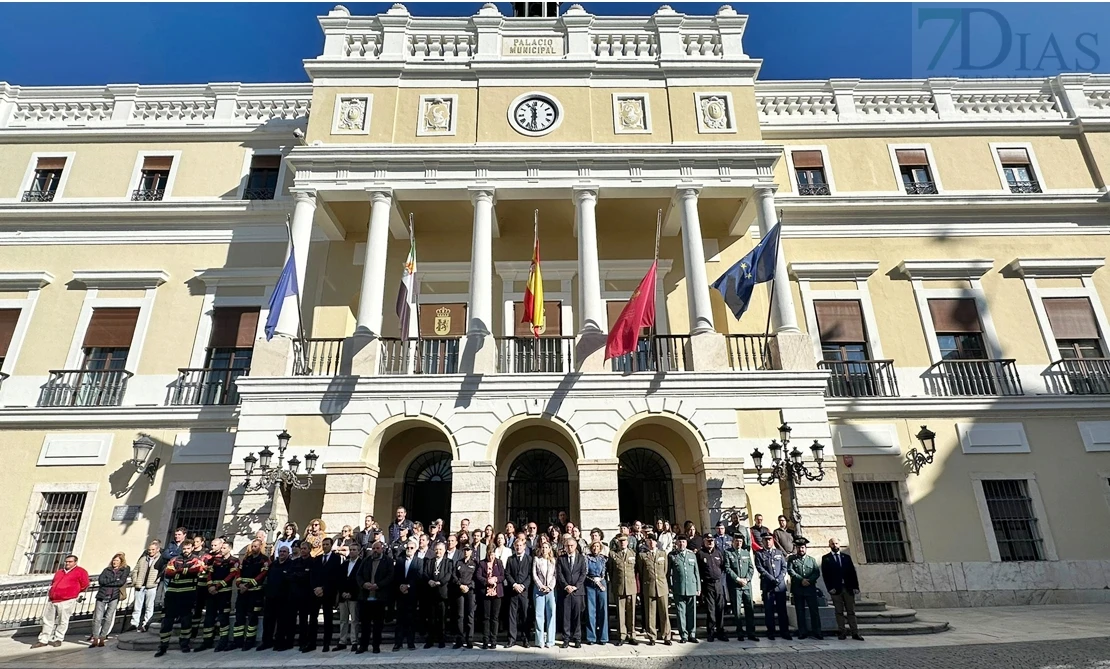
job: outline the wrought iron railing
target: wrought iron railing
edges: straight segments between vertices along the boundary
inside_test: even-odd
[[[927,394],[934,396],[1019,396],[1024,394],[1016,365],[1016,361],[1012,359],[952,359],[940,361],[928,368],[923,376]]]
[[[1049,391],[1058,394],[1093,395],[1110,395],[1110,358],[1079,358],[1077,359],[1063,359],[1052,363],[1045,372]]]
[[[165,193],[165,189],[138,189],[133,191],[131,201],[161,201],[164,197]]]
[[[53,577],[48,576],[45,578],[9,584],[0,585],[0,630],[15,630],[26,627],[38,627]],[[94,581],[89,588],[79,597],[70,621],[71,623],[89,620],[93,617],[95,606],[95,597],[98,584]],[[133,605],[133,587],[127,587],[117,610],[117,616],[123,616],[130,613]]]
[[[804,196],[829,196],[831,193],[828,184],[799,184],[798,189],[799,195]]]
[[[23,192],[22,198],[22,202],[44,202],[42,203],[52,202],[56,194],[56,190],[50,189],[32,189]]]
[[[911,195],[932,194],[938,194],[936,183],[929,181],[925,181],[923,182],[912,182],[904,184],[906,193]]]
[[[1008,182],[1009,188],[1011,193],[1019,193],[1023,194],[1028,193],[1042,193],[1042,189],[1037,181],[1031,180],[1029,181],[1018,181]]]
[[[726,336],[726,341],[730,366],[732,370],[746,371],[763,370],[772,368],[766,345],[775,337],[772,335],[766,339],[763,335],[734,334]]]
[[[818,368],[830,370],[830,376],[826,389],[826,397],[897,397],[899,393],[892,360],[828,361],[830,360],[818,361]]]
[[[684,371],[689,369],[686,358],[686,345],[689,341],[691,335],[653,335],[655,336],[639,337],[636,351],[611,359],[613,372],[630,373],[649,371],[654,372],[667,372]]]
[[[235,383],[236,379],[249,373],[249,368],[181,368],[177,379],[171,387],[170,405],[237,405],[240,400]]]
[[[306,340],[303,345],[299,340],[294,340],[294,375],[301,376],[333,376],[339,374],[345,338],[311,338]]]
[[[533,373],[542,372],[565,373],[573,370],[573,354],[576,338],[571,337],[510,337],[498,338],[498,373]]]
[[[270,200],[274,199],[276,189],[271,187],[260,187],[258,188],[247,188],[244,190],[243,197],[244,200]]]
[[[383,375],[428,374],[454,374],[459,372],[460,338],[422,338],[405,341],[395,338],[383,338],[379,371]]]
[[[41,390],[38,405],[42,407],[80,407],[119,406],[122,402],[126,389],[127,382],[134,374],[125,370],[49,370],[50,377]]]

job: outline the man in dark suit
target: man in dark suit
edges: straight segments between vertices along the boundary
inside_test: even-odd
[[[514,552],[505,562],[505,595],[508,600],[508,641],[506,648],[512,648],[518,641],[522,641],[525,648],[529,648],[528,627],[528,612],[532,581],[532,557],[526,553],[526,537],[518,536],[513,545]]]
[[[385,612],[392,594],[393,572],[394,564],[391,558],[385,555],[385,549],[382,541],[379,537],[371,545],[368,555],[362,558],[355,576],[360,597],[360,634],[356,654],[364,653],[371,642],[373,653],[379,653]]]
[[[556,581],[562,603],[564,640],[562,646],[565,650],[572,641],[575,648],[581,648],[581,614],[585,593],[584,589],[587,571],[585,558],[579,553],[577,541],[567,534],[564,539],[565,554],[559,557],[556,566]]]
[[[846,619],[853,639],[862,641],[863,637],[859,634],[855,610],[855,598],[860,588],[857,572],[850,556],[840,551],[839,541],[835,538],[830,538],[829,543],[830,552],[823,556],[821,564],[821,575],[834,606],[838,632],[838,638],[842,640],[846,638]]]
[[[423,578],[423,561],[415,556],[418,544],[416,539],[410,537],[405,545],[404,554],[395,562],[393,570],[393,581],[396,585],[397,609],[394,652],[399,651],[404,643],[409,650],[415,650],[416,617],[418,606],[419,590],[418,586]]]
[[[329,538],[324,538],[322,542],[323,553],[315,559],[318,568],[317,581],[314,585],[314,593],[318,599],[318,610],[322,611],[324,631],[322,652],[330,652],[334,629],[334,615],[340,590],[346,579],[346,571],[344,567],[342,557],[332,551],[333,541]]]
[[[434,547],[434,555],[426,559],[424,567],[424,579],[427,585],[426,601],[428,605],[426,619],[428,632],[425,647],[430,649],[434,643],[440,648],[445,648],[445,614],[450,591],[450,586],[454,577],[454,563],[445,556],[446,548],[445,543],[436,543]]]

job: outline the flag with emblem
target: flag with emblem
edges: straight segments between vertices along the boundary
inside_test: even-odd
[[[651,266],[614,323],[607,337],[605,356],[606,360],[632,352],[636,350],[641,329],[653,327],[655,320],[655,289],[657,266],[657,260]]]
[[[410,249],[403,268],[403,272],[397,298],[396,311],[400,321],[400,339],[406,342],[409,338],[411,316],[414,310],[415,292],[416,252],[412,220],[412,216],[410,213],[409,222]]]
[[[776,224],[751,251],[716,280],[711,286],[720,292],[726,304],[738,319],[745,313],[750,303],[755,284],[771,281],[774,277],[778,253],[780,230],[780,224]]]
[[[540,266],[540,251],[538,235],[538,209],[535,210],[534,245],[533,257],[523,299],[523,313],[521,322],[529,324],[535,337],[539,337],[544,331],[546,324],[545,318],[542,276]]]

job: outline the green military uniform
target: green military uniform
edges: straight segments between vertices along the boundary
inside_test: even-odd
[[[745,548],[729,547],[725,552],[725,567],[735,620],[737,637],[742,639],[745,635],[750,639],[756,639],[754,611],[752,593],[752,581],[755,576],[755,567],[749,551]],[[744,627],[741,626],[741,613],[743,615]]]
[[[615,598],[618,615],[618,641],[634,641],[635,601],[637,591],[636,576],[636,552],[628,548],[622,550],[610,551],[607,567],[610,584],[610,595]]]
[[[681,550],[677,548],[668,555],[668,580],[675,602],[680,640],[684,642],[688,640],[696,640],[696,599],[700,594],[700,576],[696,556],[693,551],[686,549]]]
[[[821,624],[818,608],[818,591],[817,582],[820,577],[820,569],[818,563],[811,555],[794,554],[788,561],[788,572],[791,582],[791,590],[794,600],[800,639],[811,635],[819,639],[822,638]],[[809,618],[807,624],[806,613],[809,608]],[[803,584],[805,580],[809,585]]]
[[[644,609],[644,625],[652,644],[656,638],[669,642],[671,632],[669,623],[668,604],[669,591],[667,573],[667,553],[657,549],[638,553],[638,565]]]

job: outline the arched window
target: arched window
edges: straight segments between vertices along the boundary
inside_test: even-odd
[[[621,520],[629,522],[639,520],[649,525],[658,519],[675,522],[674,493],[673,481],[669,465],[660,454],[648,448],[631,448],[619,456],[618,477],[618,491],[620,516]]]
[[[447,451],[434,450],[426,452],[418,456],[409,466],[406,472],[403,491],[403,503],[410,519],[419,521],[426,526],[437,518],[442,518],[449,528],[450,521],[452,486],[452,455]]]
[[[506,500],[508,504],[507,519],[518,527],[529,522],[536,522],[542,529],[557,521],[559,511],[569,512],[570,490],[568,471],[562,460],[552,452],[544,449],[533,449],[523,453],[515,459],[509,469]]]

